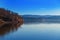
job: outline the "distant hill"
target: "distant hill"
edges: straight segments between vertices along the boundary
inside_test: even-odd
[[[32,22],[30,23],[37,22],[42,23],[43,22],[48,23],[46,22],[51,23],[60,23],[60,16],[56,15],[22,15],[23,18],[25,23],[29,23]]]

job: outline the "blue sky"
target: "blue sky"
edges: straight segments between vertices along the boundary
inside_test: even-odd
[[[20,14],[27,15],[25,14],[36,15],[60,15],[60,0],[0,0],[0,7],[11,10],[12,11],[16,12]]]

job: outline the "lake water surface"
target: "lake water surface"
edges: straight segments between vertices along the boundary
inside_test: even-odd
[[[16,30],[2,36],[0,36],[0,40],[60,40],[60,24],[58,23],[40,23],[36,24],[24,24],[20,26],[22,27],[20,27]]]

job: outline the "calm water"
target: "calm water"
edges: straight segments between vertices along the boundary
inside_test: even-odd
[[[10,32],[0,36],[0,40],[60,40],[60,24],[58,23],[53,24],[55,23],[48,23],[50,24],[46,23],[39,23],[37,24],[24,24],[20,26],[22,27],[17,27],[19,28],[15,30],[15,29],[11,31]]]

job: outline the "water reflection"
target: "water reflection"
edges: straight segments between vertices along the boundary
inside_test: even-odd
[[[23,24],[21,29],[19,28],[19,24],[15,25],[10,24],[8,25],[6,24],[0,28],[0,35],[5,35],[4,37],[0,37],[1,40],[55,40],[56,38],[57,40],[60,39],[60,35],[59,35],[60,34],[60,24],[59,23],[58,24],[45,24],[45,23],[42,24],[42,23],[41,24],[36,24],[34,23],[34,24],[31,24],[31,21],[30,24],[24,24],[24,25]],[[8,34],[8,35],[5,35],[5,34]],[[11,32],[13,32],[12,34]],[[20,27],[21,27],[21,24]],[[17,25],[18,25],[18,26]],[[19,29],[18,29],[19,28]],[[17,29],[18,29],[18,30]],[[17,30],[17,31],[16,30]],[[14,32],[15,31],[15,32]],[[10,33],[11,33],[11,34]]]
[[[2,36],[9,33],[13,31],[15,31],[20,27],[21,27],[22,24],[14,24],[16,25],[12,24],[5,24],[1,26],[0,29],[0,36]]]

